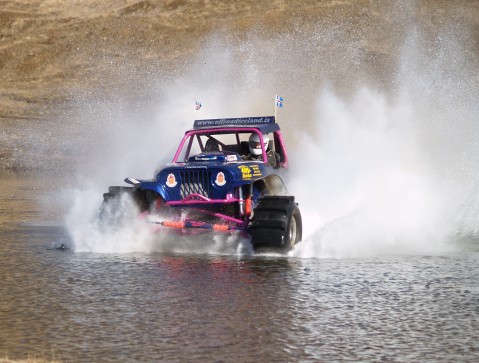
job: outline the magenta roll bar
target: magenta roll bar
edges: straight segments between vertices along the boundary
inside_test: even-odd
[[[177,163],[182,150],[187,139],[194,135],[203,134],[211,134],[213,130],[192,130],[185,133],[175,154],[172,161],[173,163]],[[256,128],[233,128],[229,127],[227,128],[215,128],[213,133],[223,133],[221,132],[230,133],[240,132],[243,133],[255,133],[259,135],[262,144],[264,143],[263,134]],[[288,159],[282,135],[280,131],[275,131],[274,133],[278,140],[284,156],[280,166],[284,167],[288,167]],[[267,150],[263,149],[263,162],[267,163],[267,156],[266,151]]]

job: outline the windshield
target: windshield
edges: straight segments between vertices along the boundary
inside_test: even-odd
[[[185,136],[177,152],[173,161],[176,162],[187,162],[190,157],[205,152],[233,152],[238,153],[242,157],[250,154],[249,141],[252,134],[259,140],[261,134],[255,129],[248,129],[239,131],[224,130],[217,132],[209,130],[195,131],[188,132]],[[262,155],[262,151],[258,154]]]

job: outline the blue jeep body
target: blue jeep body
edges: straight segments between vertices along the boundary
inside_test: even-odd
[[[170,218],[176,214],[171,211],[194,211],[195,220],[177,213],[177,221],[162,221],[158,223],[166,227],[211,229],[224,231],[241,230],[252,235],[252,242],[254,247],[278,248],[287,250],[301,240],[301,217],[293,196],[289,196],[281,178],[276,173],[277,169],[288,167],[288,158],[280,128],[273,116],[240,118],[196,120],[192,128],[185,133],[171,163],[158,170],[153,179],[146,180],[130,178],[124,180],[134,188],[112,187],[104,196],[105,202],[115,198],[120,192],[128,192],[133,196],[142,212],[160,216],[166,208]],[[261,142],[261,155],[251,155],[248,143],[251,134],[256,134]]]

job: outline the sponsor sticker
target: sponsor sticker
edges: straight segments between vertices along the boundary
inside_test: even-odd
[[[172,173],[168,174],[166,184],[166,185],[171,188],[175,187],[177,184],[176,178],[174,174]]]
[[[205,166],[197,166],[187,165],[186,164],[185,169],[207,169],[207,167]]]
[[[215,181],[216,185],[220,186],[224,186],[226,184],[226,180],[225,175],[223,172],[219,172],[217,173]]]
[[[261,171],[258,165],[254,164],[256,165],[252,165],[251,168],[253,173],[253,177],[261,177],[262,175]]]
[[[233,154],[234,155],[228,155],[226,156],[226,160],[229,162],[237,161],[238,159],[237,160],[237,155]]]
[[[235,118],[216,119],[198,120],[194,120],[194,128],[200,127],[213,126],[246,126],[250,125],[271,124],[275,123],[275,116],[267,116],[265,117],[257,117]]]
[[[242,174],[242,179],[245,180],[250,180],[252,177],[251,169],[247,166],[243,165],[238,166]]]

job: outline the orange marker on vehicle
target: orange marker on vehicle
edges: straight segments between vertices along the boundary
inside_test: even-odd
[[[177,228],[185,228],[185,223],[181,221],[177,222],[171,221],[163,221],[161,224],[164,226],[168,227]]]
[[[246,198],[245,203],[245,214],[246,216],[250,216],[251,215],[252,205],[252,200],[250,195]]]
[[[218,231],[227,231],[229,230],[229,226],[228,225],[218,224],[213,224],[213,230]]]

